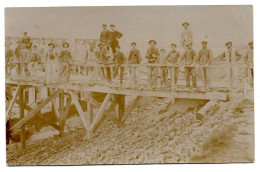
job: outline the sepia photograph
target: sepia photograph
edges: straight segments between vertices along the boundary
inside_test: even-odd
[[[96,6],[66,7],[5,7],[5,114],[6,132],[6,166],[76,165],[147,164],[231,163],[255,163],[254,102],[254,64],[253,5],[166,5],[164,6]]]

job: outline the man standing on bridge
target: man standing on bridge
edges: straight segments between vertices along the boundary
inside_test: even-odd
[[[113,54],[114,53],[116,52],[115,48],[119,45],[118,39],[119,39],[124,35],[120,32],[115,30],[115,25],[111,24],[110,27],[111,31],[109,33],[109,38],[108,36],[109,43],[112,49]]]
[[[186,89],[184,90],[188,90],[190,87],[190,75],[192,78],[192,90],[196,90],[197,85],[196,80],[196,71],[195,67],[196,59],[196,54],[195,50],[192,49],[192,42],[188,41],[190,42],[186,42],[187,48],[183,56],[182,61],[184,61],[184,65],[188,66],[184,68],[186,75]]]
[[[21,41],[23,45],[24,44],[25,44],[27,49],[31,49],[31,44],[32,46],[31,39],[31,38],[27,36],[27,32],[24,32],[24,36]]]
[[[120,68],[120,73],[119,77],[120,81],[120,86],[122,83],[122,82],[124,74],[124,67],[120,65],[126,64],[125,63],[125,56],[120,50],[120,46],[117,46],[116,49],[116,51],[114,55],[115,68],[114,77],[116,77],[118,75],[119,71]]]
[[[70,75],[70,63],[72,59],[72,56],[70,50],[67,48],[69,48],[69,44],[68,42],[64,42],[63,45],[63,49],[60,54],[59,58],[60,64],[60,76],[63,82],[67,83],[69,79]]]
[[[184,48],[186,51],[187,45],[189,42],[193,43],[193,38],[192,33],[190,29],[188,29],[189,25],[189,23],[187,22],[185,22],[181,25],[185,28],[184,29],[181,35],[181,44]]]
[[[150,47],[148,48],[146,56],[148,63],[149,64],[154,64],[158,63],[159,58],[160,54],[158,48],[155,47],[155,46],[157,42],[154,40],[150,40],[149,43]],[[148,69],[148,79],[150,83],[150,87],[155,88],[157,83],[158,67],[156,66],[149,66],[147,67]]]
[[[107,25],[106,24],[102,24],[103,29],[100,34],[100,43],[104,46],[108,48],[110,48],[108,46],[109,34],[109,30],[107,30]]]
[[[136,43],[134,42],[131,43],[132,49],[130,51],[128,59],[128,63],[131,64],[135,65],[136,64],[140,64],[141,62],[140,52],[136,47]],[[132,87],[136,87],[136,85],[139,81],[138,72],[138,68],[136,67],[130,67],[130,71],[132,84]]]
[[[171,65],[173,65],[173,67],[170,67],[170,73],[171,79],[174,79],[174,82],[175,86],[176,86],[178,78],[179,68],[180,67],[174,67],[174,65],[178,65],[180,60],[180,54],[176,49],[177,45],[173,43],[172,45],[171,43],[171,48],[172,48],[170,52],[168,53],[167,58],[167,63]],[[176,76],[172,76],[172,70],[174,70],[174,75]]]
[[[106,65],[109,65],[109,56],[107,56],[107,49],[103,47],[104,46],[100,43],[98,44],[99,50],[97,52],[97,58],[99,63],[104,65],[107,67],[101,67],[101,78],[102,80],[105,76],[105,69],[106,71],[106,76],[108,77],[106,77],[109,83],[111,82],[111,70],[109,66]]]
[[[46,83],[52,83],[56,82],[58,78],[57,79],[58,67],[58,60],[57,56],[58,56],[57,52],[55,50],[55,45],[53,43],[49,43],[49,45],[48,43],[49,49],[46,54],[46,61],[47,67],[45,71],[46,73]]]
[[[245,61],[248,67],[247,72],[248,70],[247,74],[248,72],[248,82],[253,88],[253,81],[254,73],[253,69],[254,65],[253,60],[253,41],[252,41],[248,43],[250,49],[247,52],[245,57]]]
[[[211,62],[212,56],[213,58],[212,52],[211,50],[207,48],[207,43],[209,42],[205,41],[202,41],[202,46],[203,48],[199,51],[198,55],[198,59],[199,65],[201,65],[206,66],[204,65],[209,65]],[[208,90],[209,88],[207,86],[207,69],[206,67],[202,67],[201,70],[202,74],[202,78],[204,89]]]

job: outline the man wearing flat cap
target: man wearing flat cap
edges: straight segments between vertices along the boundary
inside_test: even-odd
[[[24,32],[24,36],[21,41],[23,45],[24,44],[25,44],[27,49],[30,49],[32,44],[31,41],[30,37],[27,36],[27,32]]]
[[[130,51],[128,58],[128,63],[131,64],[139,64],[141,63],[141,59],[140,52],[136,47],[136,42],[132,42],[131,45],[132,49]],[[133,82],[131,83],[133,88],[136,87],[139,80],[138,73],[138,68],[136,67],[130,67],[131,81]]]
[[[107,25],[106,24],[102,24],[102,27],[103,29],[100,34],[100,44],[101,42],[104,46],[108,46],[109,32],[109,30],[107,30]]]
[[[181,35],[181,44],[184,48],[185,50],[187,46],[187,42],[191,42],[191,43],[193,42],[193,38],[191,30],[187,27],[189,27],[189,23],[188,22],[184,22],[183,24],[182,22],[182,27],[183,25],[184,29]]]
[[[247,44],[249,45],[249,49],[246,54],[244,60],[245,58],[245,61],[248,67],[247,69],[248,77],[248,82],[252,88],[253,86],[253,81],[254,71],[253,67],[254,69],[254,65],[253,60],[254,62],[253,55],[253,41],[251,41]]]
[[[199,65],[209,65],[211,62],[212,56],[213,58],[212,51],[208,48],[207,47],[208,42],[206,41],[202,41],[202,49],[199,51],[198,56],[198,61]],[[204,89],[208,89],[207,84],[207,68],[205,67],[201,67],[203,68],[199,68],[201,69],[202,77],[202,78]]]
[[[241,59],[241,55],[236,51],[232,49],[232,42],[230,41],[228,42],[226,42],[226,49],[221,55],[221,59],[225,61],[225,63],[229,64],[233,64],[237,63],[237,61]],[[227,77],[226,79],[228,80],[230,87],[233,87],[233,83],[236,81],[238,72],[238,68],[235,67],[229,68],[227,66],[226,71]]]
[[[110,27],[111,31],[110,29],[108,40],[109,40],[109,44],[111,48],[113,53],[117,52],[116,51],[115,49],[118,45],[119,46],[118,38],[119,39],[124,35],[120,32],[115,30],[115,25],[111,24]]]
[[[167,58],[167,63],[170,65],[178,65],[180,61],[180,54],[176,49],[177,45],[173,43],[171,45],[171,51],[168,53]],[[179,67],[171,67],[169,68],[171,77],[172,78],[175,80],[174,81],[175,86],[177,84],[179,69]],[[172,74],[172,68],[174,68],[174,74],[175,74],[174,78],[173,78]]]
[[[149,42],[149,46],[150,46],[147,51],[146,56],[146,57],[148,64],[154,64],[158,63],[159,58],[160,54],[158,48],[154,46],[158,43],[154,40],[150,40]],[[154,66],[148,66],[148,74],[149,78],[150,86],[151,87],[155,88],[157,83],[158,68]]]

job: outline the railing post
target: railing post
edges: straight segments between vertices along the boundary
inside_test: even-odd
[[[20,111],[20,120],[24,118],[24,102],[25,104],[24,99],[24,89],[22,86],[19,93],[19,97]],[[21,143],[21,147],[22,151],[24,151],[25,153],[26,149],[25,130],[25,125],[24,123],[21,127],[20,133]]]

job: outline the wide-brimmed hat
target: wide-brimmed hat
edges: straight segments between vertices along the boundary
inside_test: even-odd
[[[102,26],[107,26],[107,24],[102,24]]]
[[[182,26],[186,25],[184,24],[191,25],[189,23],[185,21],[185,22],[182,23]]]
[[[253,41],[250,41],[248,44],[248,45],[252,45],[253,43]]]
[[[232,44],[232,42],[230,41],[225,44],[227,46],[229,44],[233,45]]]
[[[131,45],[134,45],[132,44],[136,45],[136,42],[132,42]]]
[[[63,49],[66,44],[67,44],[69,48],[69,43],[68,42],[64,42],[63,45]]]
[[[55,44],[53,43],[49,43],[48,46],[54,45],[53,46],[55,49]]]
[[[177,47],[177,45],[173,43],[170,45],[173,46]]]
[[[153,42],[154,42],[156,46],[157,42],[154,40],[150,40],[149,43],[150,45],[152,41]]]
[[[114,27],[116,26],[114,24],[110,24],[110,28],[111,26]]]

